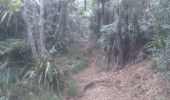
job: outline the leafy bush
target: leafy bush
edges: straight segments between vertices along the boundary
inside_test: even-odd
[[[158,48],[157,52],[156,52],[153,54],[154,58],[158,64],[158,69],[161,71],[169,71],[170,69],[169,65],[170,63],[169,52],[170,54],[169,49],[170,51],[170,46],[169,37],[165,40],[165,44],[166,43],[164,48],[160,50]]]
[[[29,46],[23,42],[18,40],[17,41],[15,40],[9,40],[7,41],[1,41],[0,44],[0,50],[2,58],[1,57],[2,61],[1,59],[0,64],[1,69],[0,69],[2,72],[1,71],[1,75],[3,82],[2,80],[2,84],[4,84],[8,86],[13,83],[17,81],[19,79],[21,79],[20,74],[22,77],[22,73],[21,72],[26,68],[30,67],[32,64],[33,60],[31,54],[30,56],[31,52]]]
[[[148,39],[150,40],[146,43],[144,47],[145,47],[146,51],[152,54],[156,53],[157,51],[162,49],[165,48],[165,42],[161,39],[158,37],[154,37],[150,39]]]

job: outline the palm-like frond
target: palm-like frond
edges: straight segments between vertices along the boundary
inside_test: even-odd
[[[22,67],[19,67],[21,63],[24,63],[24,61],[18,59],[18,60],[16,59],[18,55],[19,56],[23,55],[19,52],[22,52],[22,48],[25,48],[26,44],[21,41],[17,40],[8,40],[6,41],[0,41],[0,54],[1,52],[0,56],[2,60],[0,62],[0,67],[1,73],[5,83],[7,86],[15,82],[17,82],[17,81],[19,78],[21,74],[20,72],[22,71]],[[24,69],[24,66],[23,67]]]
[[[4,54],[10,53],[11,52],[15,50],[15,49],[19,49],[23,47],[25,44],[26,43],[16,40],[8,40],[6,41],[0,41],[0,52]]]

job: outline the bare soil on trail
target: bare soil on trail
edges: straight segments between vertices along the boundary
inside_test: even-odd
[[[154,79],[154,74],[150,67],[152,66],[153,62],[150,60],[146,60],[140,63],[131,65],[127,65],[126,67],[121,70],[117,72],[112,71],[114,70],[106,71],[99,71],[98,67],[96,64],[95,58],[89,58],[89,64],[87,68],[81,71],[77,74],[74,77],[80,88],[80,95],[68,100],[170,100],[170,99],[160,97],[159,99],[158,95],[168,84],[163,83],[159,84],[155,84]],[[87,43],[90,47],[92,45],[88,43]],[[86,44],[85,48],[89,48]]]

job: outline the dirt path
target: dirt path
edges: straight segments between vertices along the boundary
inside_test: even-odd
[[[156,99],[156,95],[160,92],[163,87],[164,89],[164,85],[155,85],[153,82],[153,74],[151,70],[150,69],[151,64],[152,66],[152,62],[148,60],[146,61],[144,61],[138,64],[132,65],[128,65],[131,67],[128,67],[128,66],[116,73],[117,72],[110,71],[104,72],[99,72],[99,71],[94,58],[88,58],[90,59],[90,63],[87,68],[81,71],[76,75],[75,74],[74,78],[79,85],[81,92],[79,96],[71,100],[169,100],[167,99]]]
[[[125,70],[118,73],[113,73],[112,71],[106,72],[98,72],[98,71],[94,61],[93,63],[90,64],[88,68],[85,69],[78,74],[74,77],[77,82],[81,88],[82,92],[81,96],[76,99],[79,100],[154,100],[154,94],[149,94],[149,90],[148,89],[144,89],[145,83],[141,83],[144,82],[141,80],[145,80],[145,82],[149,81],[149,80],[151,76],[149,72],[141,67],[132,66],[130,69],[125,69]],[[136,72],[137,73],[135,73],[131,71],[132,69]],[[140,66],[140,65],[141,64],[137,65]],[[136,84],[135,82],[136,80]]]

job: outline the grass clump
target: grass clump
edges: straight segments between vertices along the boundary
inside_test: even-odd
[[[73,73],[76,74],[80,71],[86,68],[87,66],[87,61],[85,59],[81,59],[77,65],[75,65],[75,67],[73,69]]]
[[[73,79],[69,79],[67,82],[68,90],[68,95],[71,96],[77,96],[79,93],[79,89],[78,85]]]
[[[29,95],[24,98],[21,99],[23,100],[61,100],[55,95],[47,94],[37,95],[33,95],[31,94]]]

